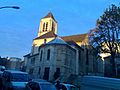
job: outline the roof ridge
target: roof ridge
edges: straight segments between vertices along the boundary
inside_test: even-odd
[[[53,31],[50,31],[40,36],[35,38],[34,40],[42,38],[43,39],[43,36],[45,38],[46,37],[49,38],[49,37],[54,36],[54,37],[57,37],[57,34],[55,34]],[[49,35],[48,34],[49,34]],[[48,36],[47,36],[48,35]]]
[[[60,37],[58,36],[54,38],[54,39],[47,43],[48,44],[55,43],[59,43],[60,45],[60,43],[63,44],[63,43],[66,44],[68,44]],[[62,42],[56,42],[56,40],[59,40],[63,42],[61,43]]]
[[[72,40],[76,42],[78,41],[82,41],[87,37],[87,33],[83,34],[80,34],[68,36],[66,36],[60,37],[65,41],[71,41]]]
[[[74,36],[83,35],[87,35],[87,33],[83,33],[85,34],[78,34],[66,36],[60,36],[63,37],[69,37]]]

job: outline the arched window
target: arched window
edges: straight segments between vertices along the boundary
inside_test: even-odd
[[[54,26],[54,22],[52,22],[52,31],[56,30],[55,29]]]
[[[47,60],[50,60],[50,49],[48,49],[47,52]]]
[[[40,61],[42,61],[43,51],[41,49],[40,56]]]
[[[43,33],[45,29],[45,23],[43,23]]]
[[[48,22],[46,22],[46,32],[48,28]]]

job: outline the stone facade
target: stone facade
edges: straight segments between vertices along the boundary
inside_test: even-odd
[[[65,81],[72,76],[74,77],[74,75],[80,76],[88,74],[91,75],[95,75],[97,74],[99,69],[97,67],[99,63],[98,62],[94,53],[93,52],[92,48],[89,46],[88,39],[88,35],[86,34],[73,35],[71,36],[59,37],[57,34],[57,23],[52,14],[53,13],[48,13],[48,15],[43,18],[42,19],[40,23],[40,28],[38,33],[38,37],[33,40],[32,49],[30,53],[24,56],[26,71],[30,74],[32,78],[41,78],[52,81],[59,79],[60,80]],[[44,29],[43,21],[45,23],[49,23],[44,27],[48,28],[46,30],[42,30]],[[53,23],[55,24],[50,24]]]

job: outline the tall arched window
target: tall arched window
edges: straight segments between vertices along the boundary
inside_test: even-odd
[[[48,49],[47,52],[47,60],[50,60],[50,49]]]
[[[40,56],[40,61],[42,61],[43,51],[41,49]]]
[[[52,31],[55,31],[55,27],[53,26],[55,26],[53,21],[52,23]]]
[[[48,28],[48,22],[46,22],[46,32]]]
[[[45,30],[45,23],[43,23],[43,33]]]

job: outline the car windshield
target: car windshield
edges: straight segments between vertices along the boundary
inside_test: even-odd
[[[18,73],[14,73],[11,75],[11,79],[12,81],[21,82],[27,82],[28,80],[28,74],[22,74]]]

